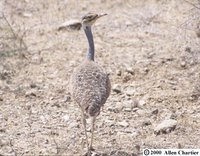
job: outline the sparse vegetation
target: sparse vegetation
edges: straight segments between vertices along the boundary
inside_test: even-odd
[[[145,1],[137,0],[123,0],[109,1],[103,0],[91,1],[31,0],[0,0],[0,9],[3,13],[0,17],[0,155],[77,155],[81,155],[85,144],[84,132],[81,128],[81,113],[70,97],[68,86],[69,76],[85,55],[87,49],[86,40],[82,31],[58,31],[58,27],[67,20],[78,19],[85,13],[91,11],[108,13],[108,16],[97,23],[93,31],[95,37],[96,55],[97,62],[103,62],[106,69],[110,74],[113,90],[99,118],[94,143],[95,147],[99,152],[113,155],[117,153],[136,153],[144,148],[200,148],[200,86],[200,39],[199,35],[200,27],[200,0],[176,0],[161,1],[149,0]],[[165,133],[154,134],[155,127],[167,119],[172,119],[176,121],[171,130],[166,129]]]

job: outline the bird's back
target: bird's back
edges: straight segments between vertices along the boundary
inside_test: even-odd
[[[86,60],[86,61],[76,68],[71,77],[71,92],[74,99],[79,105],[83,110],[91,116],[95,116],[99,114],[101,106],[103,106],[105,103],[110,93],[110,81],[108,75],[104,70],[103,68],[93,61]]]

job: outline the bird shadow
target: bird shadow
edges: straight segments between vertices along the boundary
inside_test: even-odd
[[[107,153],[103,153],[94,151],[85,153],[83,156],[139,156],[139,154],[133,153],[128,153],[124,151],[115,150]]]

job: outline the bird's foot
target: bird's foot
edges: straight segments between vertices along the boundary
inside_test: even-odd
[[[102,156],[102,154],[94,151],[90,151],[86,152],[83,156]]]
[[[82,156],[91,156],[92,153],[90,152],[92,151],[88,151]]]
[[[94,154],[95,149],[91,146],[92,147],[89,147],[88,151],[82,156],[93,156]]]
[[[91,145],[89,148],[89,151],[95,151],[95,150]]]

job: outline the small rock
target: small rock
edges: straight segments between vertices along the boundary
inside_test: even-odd
[[[132,111],[135,112],[139,110],[139,108],[133,108]]]
[[[63,98],[62,102],[67,103],[65,102],[69,102],[71,99],[72,98],[68,95],[67,95]]]
[[[20,12],[19,14],[23,16],[24,17],[28,18],[32,17],[32,13],[30,12]]]
[[[126,21],[125,23],[127,27],[132,26],[133,25],[131,21]]]
[[[69,121],[69,114],[68,116],[67,114],[62,117],[62,118],[65,122]]]
[[[141,107],[145,105],[146,103],[144,99],[140,100],[139,102],[137,101],[138,102],[137,107]]]
[[[174,119],[174,121],[177,117],[177,114],[172,112],[170,113],[166,116],[166,119]]]
[[[68,126],[68,127],[72,129],[75,128],[80,128],[78,123],[76,122],[70,122]]]
[[[37,95],[36,94],[36,90],[28,90],[27,92],[26,90],[25,96],[28,97],[36,97]]]
[[[122,73],[121,70],[117,70],[116,72],[117,76],[121,76]]]
[[[138,153],[139,153],[141,148],[140,149],[140,145],[136,145],[134,146]]]
[[[128,67],[128,69],[127,67],[125,71],[130,74],[133,75],[134,75],[134,72],[132,68],[130,67]]]
[[[137,108],[137,107],[139,108],[144,105],[139,102],[142,102],[135,99],[132,101],[132,108]]]
[[[114,111],[121,112],[124,106],[123,105],[121,102],[116,102],[115,108],[116,110]]]
[[[42,115],[41,114],[40,119],[44,124],[46,122],[46,118]]]
[[[111,106],[110,106],[106,109],[111,112],[115,112],[115,108]]]
[[[155,109],[151,112],[151,114],[156,115],[158,114],[159,110],[157,108]]]
[[[107,107],[107,110],[111,112],[117,113],[121,112],[121,111],[123,108],[123,106],[121,102],[116,102],[115,106],[110,105],[110,106]]]
[[[147,73],[151,70],[150,69],[146,67],[145,69],[144,67],[144,72]]]
[[[43,58],[39,55],[35,54],[36,55],[33,55],[31,59],[32,59],[31,62],[32,63],[38,65],[42,63],[43,62]]]
[[[80,29],[82,26],[81,22],[78,20],[71,20],[67,21],[62,24],[58,27],[58,31],[65,30],[70,30],[68,29],[75,30],[80,30]]]
[[[131,96],[133,96],[136,92],[135,88],[131,87],[127,87],[125,91],[126,95]]]
[[[1,133],[5,133],[6,131],[6,129],[5,128],[1,128],[0,131]]]
[[[196,31],[196,34],[199,39],[200,37],[200,29]]]
[[[37,86],[35,83],[31,83],[30,86],[30,88],[36,88]]]
[[[112,90],[116,93],[118,94],[121,93],[121,86],[118,84],[114,84]]]
[[[137,109],[137,111],[136,111],[138,115],[143,116],[145,115],[143,114],[147,113],[145,111],[141,109]]]
[[[124,120],[125,121],[118,122],[119,125],[123,127],[128,127],[129,125],[129,123],[128,122]]]
[[[185,49],[186,52],[191,52],[191,47],[188,47],[188,45]]]
[[[124,107],[124,111],[129,112],[131,112],[133,109],[138,107],[138,101],[136,100],[129,100],[123,104]]]
[[[123,110],[127,112],[131,112],[132,110],[132,101],[130,100],[126,101],[125,101],[124,105],[123,103],[124,107]]]
[[[92,151],[91,156],[102,156],[102,154],[100,153],[98,153],[94,151]]]
[[[125,107],[124,110],[126,112],[131,112],[132,110],[133,109],[129,107]]]
[[[186,62],[185,61],[181,61],[180,65],[181,65],[182,68],[185,68],[186,66]]]
[[[154,133],[157,135],[161,133],[168,133],[175,129],[176,125],[177,125],[177,121],[172,119],[169,119],[165,120],[158,125],[157,126],[154,130]]]
[[[115,125],[115,121],[107,119],[108,120],[103,121],[109,125],[109,127],[110,127]]]
[[[109,155],[110,156],[132,156],[134,154],[130,154],[123,151],[119,151],[117,150],[115,151],[111,151]]]
[[[142,124],[142,126],[147,126],[151,125],[151,122],[149,121],[144,121]]]
[[[131,81],[131,75],[130,74],[126,74],[123,78],[123,83],[125,83],[129,81],[130,79]]]

